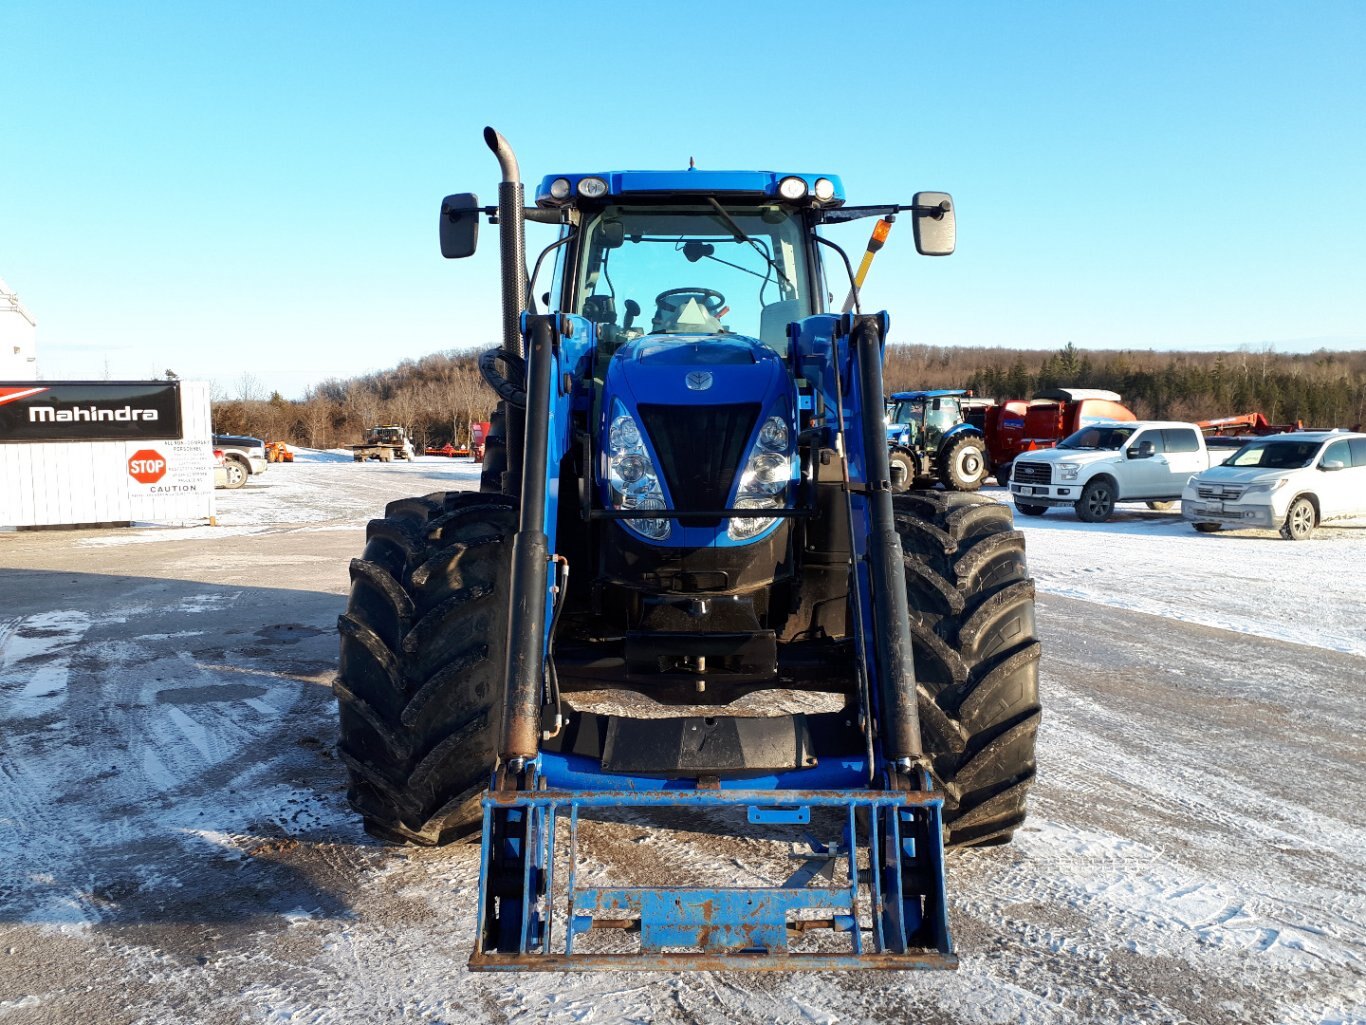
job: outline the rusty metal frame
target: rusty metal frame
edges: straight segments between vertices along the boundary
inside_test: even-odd
[[[473,970],[699,970],[952,969],[958,965],[948,930],[941,830],[942,795],[934,792],[897,790],[829,791],[705,789],[589,791],[549,790],[491,791],[485,795],[479,910],[480,932],[469,964]],[[828,844],[806,837],[810,852],[799,856],[806,863],[780,886],[749,887],[583,886],[578,879],[580,813],[624,809],[746,809],[750,823],[806,825],[813,807],[840,811],[841,836]],[[575,939],[604,929],[639,935],[638,949],[624,952],[584,951]],[[788,938],[817,929],[848,938],[840,951],[790,951]],[[556,886],[556,835],[561,824],[567,824],[568,874],[562,892]],[[811,910],[826,917],[791,917]]]

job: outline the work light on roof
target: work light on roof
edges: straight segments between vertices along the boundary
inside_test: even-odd
[[[835,193],[835,188],[833,182],[826,178],[818,178],[814,185],[814,193],[816,198],[821,201],[827,201],[833,198]]]
[[[784,198],[791,200],[797,200],[803,198],[807,192],[807,183],[801,177],[786,177],[779,182],[778,189],[780,195]]]
[[[607,182],[601,178],[595,177],[585,177],[578,182],[577,188],[580,195],[586,198],[599,198],[608,192]]]
[[[570,194],[570,183],[568,179],[564,178],[557,178],[551,184],[549,188],[549,193],[552,198],[559,200],[563,200],[568,198]]]

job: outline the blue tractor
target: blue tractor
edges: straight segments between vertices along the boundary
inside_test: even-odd
[[[479,492],[438,493],[395,502],[371,525],[340,626],[340,752],[350,772],[349,799],[374,836],[428,846],[476,836],[482,846],[474,969],[954,967],[946,909],[943,846],[1004,843],[1024,820],[1039,717],[1033,587],[1008,507],[970,494],[891,494],[881,379],[888,315],[825,310],[831,266],[856,279],[846,255],[819,231],[823,225],[910,213],[920,253],[946,256],[954,247],[954,210],[947,194],[918,193],[911,204],[849,207],[835,175],[691,170],[549,175],[527,208],[513,151],[495,130],[484,131],[503,171],[496,208],[466,193],[445,198],[439,221],[444,256],[471,255],[481,217],[498,219],[504,339],[480,364],[500,400]],[[643,879],[603,878],[613,859],[593,861],[583,847],[623,819],[635,834],[645,825],[712,834],[697,854],[654,865]],[[538,305],[529,296],[524,221],[558,224],[552,287]],[[781,872],[755,886],[731,857],[706,857],[717,833],[749,846],[782,842]]]
[[[970,394],[962,389],[895,392],[887,403],[889,453],[895,490],[905,490],[913,486],[931,486],[937,481],[947,489],[967,492],[979,490],[989,472],[985,438],[980,428],[966,421],[962,400]]]

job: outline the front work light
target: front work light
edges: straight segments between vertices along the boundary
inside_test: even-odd
[[[601,178],[595,177],[585,177],[578,182],[577,188],[580,195],[586,198],[594,199],[604,196],[608,191],[607,182]]]
[[[779,195],[789,200],[797,200],[803,198],[807,192],[807,185],[804,179],[797,177],[788,177],[781,180],[778,185]]]

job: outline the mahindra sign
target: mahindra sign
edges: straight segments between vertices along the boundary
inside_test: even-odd
[[[179,385],[175,382],[33,382],[25,383],[0,383],[0,442],[101,441],[136,441],[146,439],[179,439],[183,437],[180,415]]]

